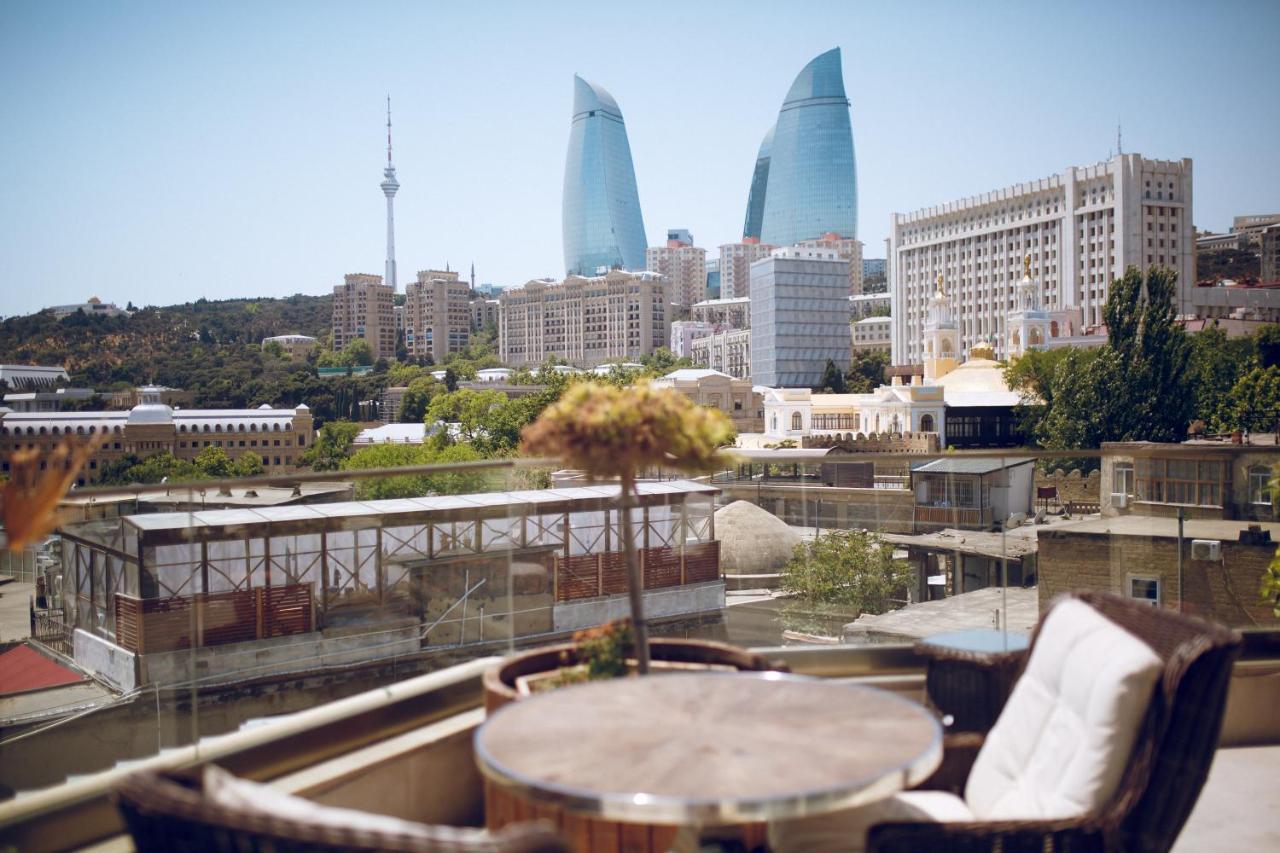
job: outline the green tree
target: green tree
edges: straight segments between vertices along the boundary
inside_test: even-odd
[[[444,386],[428,374],[415,379],[408,383],[402,402],[400,415],[398,419],[400,423],[421,423],[426,415],[430,402],[437,396],[444,393]]]
[[[261,476],[265,469],[263,458],[253,451],[242,454],[232,465],[232,475],[238,477],[250,477]]]
[[[1033,437],[1041,435],[1041,421],[1051,407],[1053,396],[1053,381],[1058,367],[1072,350],[1065,347],[1045,350],[1031,349],[1009,362],[1004,369],[1005,382],[1011,390],[1019,393],[1021,400],[1016,412],[1022,434]]]
[[[195,467],[205,476],[213,478],[225,478],[233,476],[234,465],[230,457],[222,447],[208,446],[201,450],[194,460]]]
[[[1228,394],[1241,378],[1258,364],[1256,339],[1249,337],[1231,338],[1215,324],[1191,336],[1191,372],[1195,388],[1195,417],[1202,419],[1211,430],[1222,431],[1231,429],[1230,419],[1224,405]]]
[[[844,375],[831,358],[827,360],[821,384],[817,390],[822,391],[828,391],[832,393],[841,394],[845,393],[846,389]]]
[[[854,352],[846,378],[845,387],[848,393],[870,393],[885,383],[885,371],[889,363],[889,353],[879,350]]]
[[[1280,366],[1255,367],[1240,378],[1224,397],[1221,414],[1221,428],[1273,432],[1280,423]]]
[[[444,376],[444,381],[447,391],[455,393],[458,389],[458,375],[452,367],[447,367]]]
[[[347,344],[342,351],[344,365],[355,365],[366,366],[374,364],[375,359],[373,349],[370,343],[364,338],[357,338]]]
[[[1047,387],[1048,405],[1036,428],[1038,441],[1048,449],[1096,449],[1101,442],[1145,440],[1176,443],[1184,438],[1196,404],[1191,371],[1191,344],[1175,317],[1176,274],[1166,269],[1151,268],[1145,275],[1131,266],[1122,278],[1114,280],[1103,314],[1109,334],[1108,344],[1088,352],[1071,351],[1060,357]]]
[[[316,471],[333,471],[342,468],[352,445],[361,428],[359,424],[347,421],[332,421],[322,427],[313,445],[303,454],[302,461]]]
[[[893,546],[873,532],[856,530],[835,530],[797,545],[793,558],[784,566],[781,586],[801,603],[812,608],[836,610],[851,613],[879,614],[894,608],[897,599],[903,599],[912,574],[907,562],[893,559]]]
[[[463,439],[471,441],[484,434],[494,414],[502,410],[509,400],[499,391],[463,389],[437,396],[430,401],[427,411],[427,419],[432,422],[458,423]]]
[[[489,475],[482,471],[458,471],[437,473],[393,475],[362,479],[356,482],[356,496],[360,499],[383,499],[483,492],[489,485]],[[439,449],[430,445],[404,445],[384,444],[362,448],[346,459],[343,465],[343,470],[392,469],[435,464],[452,464],[481,460],[480,454],[467,445],[454,445]]]

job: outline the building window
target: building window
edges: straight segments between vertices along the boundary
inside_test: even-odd
[[[1129,575],[1126,580],[1127,585],[1126,594],[1130,599],[1156,606],[1161,606],[1161,581],[1157,577]]]
[[[1132,463],[1116,463],[1113,470],[1111,495],[1112,505],[1121,508],[1127,506],[1128,498],[1134,494],[1134,469]]]
[[[775,413],[771,418],[771,431],[775,433],[778,431],[778,423],[777,416]]]
[[[925,414],[921,416],[919,428],[920,432],[934,432],[936,431],[934,419],[931,414]]]
[[[1136,495],[1139,500],[1161,503],[1196,505],[1220,507],[1222,503],[1224,464],[1219,461],[1188,459],[1156,459],[1137,459],[1135,465]]]
[[[802,416],[800,412],[793,412],[791,418],[791,430],[802,430]]]
[[[1249,499],[1251,504],[1270,507],[1272,503],[1272,496],[1270,483],[1271,477],[1271,471],[1265,466],[1252,466],[1249,470]]]

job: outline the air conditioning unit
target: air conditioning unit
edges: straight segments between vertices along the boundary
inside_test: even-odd
[[[1221,542],[1216,540],[1193,539],[1191,545],[1191,559],[1205,561],[1216,561],[1221,559]]]
[[[1127,493],[1113,493],[1111,496],[1113,506],[1116,508],[1121,509],[1127,508],[1128,498]]]

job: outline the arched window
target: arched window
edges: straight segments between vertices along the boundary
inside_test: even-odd
[[[77,435],[83,435],[84,433],[84,427],[79,425],[76,427],[76,431]]]
[[[1055,320],[1050,323],[1050,336],[1054,338],[1058,337],[1060,333],[1059,328],[1059,323]]]
[[[276,432],[280,432],[280,424],[277,422],[272,424],[272,430]]]
[[[210,425],[206,423],[206,424],[203,425],[203,430],[201,430],[205,433],[209,433],[210,431]]]
[[[802,430],[802,416],[800,412],[793,412],[791,418],[791,430]]]
[[[246,428],[244,423],[240,423],[239,425],[238,423],[238,431],[241,432],[245,432]]]
[[[55,426],[54,425],[51,429],[51,434],[55,436],[59,434],[59,427]]]
[[[251,423],[249,427],[249,431],[256,433],[258,430],[256,423]],[[242,430],[243,432],[243,425]]]
[[[771,416],[771,431],[776,433],[778,430],[778,422],[777,415],[776,413]]]
[[[39,429],[39,434],[44,436],[47,432],[46,428],[42,425]]]
[[[934,419],[932,414],[925,414],[921,416],[919,430],[922,432],[934,432],[936,431]]]

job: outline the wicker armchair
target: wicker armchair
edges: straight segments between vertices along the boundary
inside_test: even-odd
[[[1078,593],[1074,596],[1149,645],[1164,665],[1117,793],[1103,810],[1072,820],[947,823],[887,823],[874,826],[868,834],[867,849],[879,853],[928,850],[975,851],[1166,851],[1171,848],[1186,821],[1206,779],[1218,741],[1232,666],[1242,640],[1236,632],[1196,619],[1113,596],[1094,593]],[[960,792],[981,744],[981,733],[949,737],[943,767],[922,787]]]
[[[406,833],[350,826],[319,825],[259,810],[235,808],[215,802],[204,793],[200,771],[171,774],[141,771],[128,776],[116,788],[114,798],[139,853],[167,851],[222,853],[226,851],[261,851],[265,853],[379,851],[437,853],[566,853],[570,849],[548,824],[526,823],[488,834],[480,830],[408,824]]]

